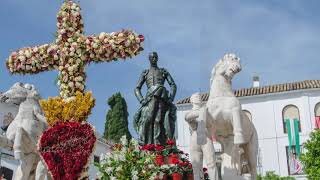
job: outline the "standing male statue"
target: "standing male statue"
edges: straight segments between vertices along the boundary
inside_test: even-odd
[[[167,139],[173,139],[174,135],[176,116],[176,108],[173,102],[175,97],[176,91],[176,85],[173,79],[169,73],[165,68],[159,68],[157,64],[158,60],[158,56],[156,52],[152,52],[149,54],[150,68],[143,71],[135,89],[135,94],[137,98],[141,105],[141,107],[135,115],[134,118],[134,127],[137,132],[139,136],[139,144],[143,145],[146,144],[160,144],[164,145]],[[141,92],[141,89],[145,82],[147,86],[147,92],[144,98]],[[170,86],[171,92],[166,89],[164,85],[166,80]]]

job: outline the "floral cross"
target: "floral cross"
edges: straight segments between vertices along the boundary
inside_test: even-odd
[[[114,61],[120,58],[124,59],[128,57],[133,57],[143,50],[142,45],[144,38],[143,36],[129,30],[121,30],[123,31],[108,34],[103,32],[98,36],[85,36],[83,33],[84,24],[80,12],[80,5],[70,0],[66,0],[63,4],[57,16],[58,23],[57,24],[58,30],[56,34],[57,38],[55,43],[41,45],[39,46],[23,48],[12,53],[7,60],[7,66],[11,73],[24,74],[34,74],[45,71],[55,70],[59,70],[58,83],[60,90],[60,96],[66,99],[66,98],[74,96],[77,91],[83,92],[85,88],[85,80],[86,76],[85,71],[85,65],[91,62],[107,62]]]

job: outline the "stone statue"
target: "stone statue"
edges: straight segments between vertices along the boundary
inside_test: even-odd
[[[2,123],[1,129],[5,132],[6,132],[8,127],[14,119],[14,118],[11,112],[7,113],[9,114],[4,115],[4,117]]]
[[[211,79],[210,92],[206,107],[208,111],[206,124],[208,131],[212,131],[213,127],[215,130],[215,135],[217,139],[222,145],[223,149],[222,162],[221,166],[223,179],[242,179],[246,173],[250,173],[251,179],[255,180],[257,175],[256,168],[258,148],[258,141],[256,129],[250,120],[242,111],[241,104],[234,94],[232,87],[232,79],[234,75],[241,71],[240,59],[234,54],[226,54],[216,65],[212,70]],[[244,172],[243,169],[245,169],[249,172]],[[213,134],[214,132],[209,133]]]
[[[158,60],[158,56],[156,52],[149,53],[150,68],[143,71],[137,84],[135,90],[135,94],[137,98],[141,105],[141,107],[135,115],[134,118],[134,127],[137,132],[139,136],[139,143],[143,145],[144,144],[160,144],[164,145],[167,139],[173,139],[174,135],[176,116],[176,108],[173,102],[175,97],[176,91],[176,85],[173,79],[168,71],[164,68],[159,68],[157,64]],[[141,89],[145,82],[147,86],[147,92],[145,98],[141,93]],[[166,80],[170,86],[171,90],[170,94],[165,87],[165,82]]]
[[[38,92],[33,85],[20,83],[16,83],[6,92],[0,96],[0,102],[7,103],[12,105],[14,104],[20,106],[17,114],[13,121],[10,124],[7,129],[5,136],[0,135],[0,146],[9,150],[13,150],[14,156],[20,163],[13,178],[16,180],[27,180],[31,179],[42,180],[47,176],[47,180],[51,178],[44,164],[40,159],[37,149],[37,144],[39,139],[42,134],[47,128],[47,123],[39,103],[40,97]]]
[[[218,180],[218,175],[217,171],[216,162],[215,152],[211,136],[208,132],[206,128],[206,115],[207,111],[206,107],[203,107],[201,98],[200,93],[196,93],[191,96],[190,101],[193,107],[191,111],[187,112],[185,119],[188,123],[190,127],[191,136],[190,139],[190,152],[194,178],[196,180],[204,179],[203,166],[203,160],[205,160],[207,165],[208,173],[210,180]]]

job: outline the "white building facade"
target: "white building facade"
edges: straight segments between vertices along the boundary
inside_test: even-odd
[[[259,142],[258,169],[258,174],[264,174],[268,171],[273,171],[277,174],[284,176],[292,175],[297,178],[304,178],[303,172],[300,167],[299,160],[291,155],[296,155],[295,141],[291,142],[292,147],[290,152],[289,147],[288,131],[286,127],[286,119],[296,119],[299,123],[299,138],[301,147],[299,148],[303,153],[303,143],[309,138],[309,134],[316,128],[316,121],[320,115],[320,80],[310,80],[306,81],[251,88],[236,90],[235,94],[241,102],[243,111],[248,115],[257,129]],[[189,153],[189,140],[190,134],[188,124],[184,121],[185,113],[191,109],[190,98],[186,98],[177,102],[177,128],[176,137],[179,148]],[[202,94],[203,101],[208,100],[208,94]]]

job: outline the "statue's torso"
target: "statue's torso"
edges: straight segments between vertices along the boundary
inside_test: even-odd
[[[45,128],[45,122],[38,120],[35,116],[34,112],[34,108],[40,108],[38,102],[32,101],[27,101],[21,103],[19,107],[19,111],[14,120],[9,126],[7,132],[7,136],[9,139],[13,138],[17,127],[19,126],[23,128],[31,137],[34,141],[36,144]]]
[[[164,85],[165,79],[165,74],[163,69],[157,68],[150,68],[147,73],[145,79],[146,77],[146,84],[148,88],[148,89],[152,87],[152,86],[163,85]]]

